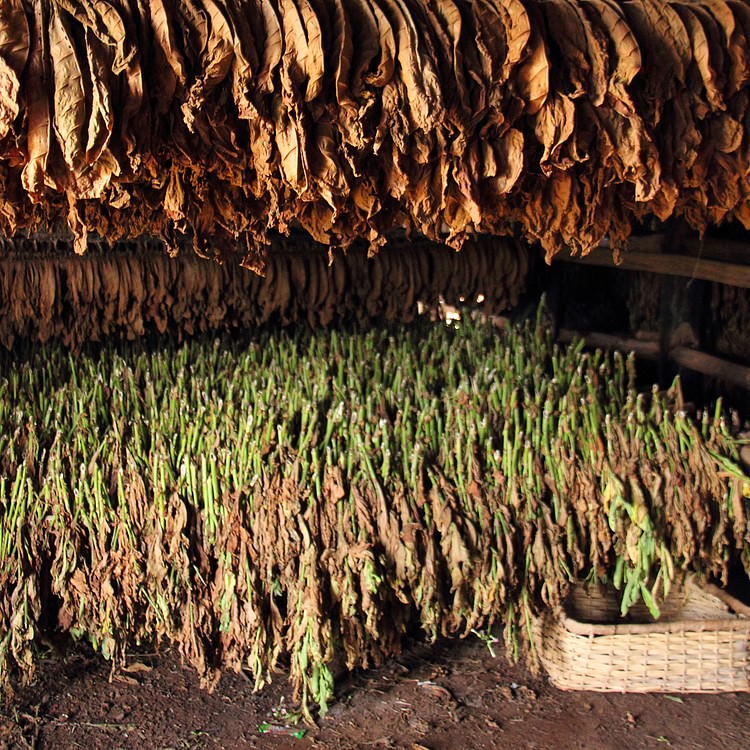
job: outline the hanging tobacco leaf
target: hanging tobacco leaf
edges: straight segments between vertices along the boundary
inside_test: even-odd
[[[516,231],[542,244],[549,258],[566,246],[585,253],[607,233],[621,245],[635,220],[683,216],[696,230],[733,217],[750,225],[750,142],[743,135],[750,99],[750,10],[740,0],[631,0],[262,0],[38,0],[11,0],[0,8],[0,156],[8,173],[3,184],[22,184],[23,192],[4,188],[4,215],[13,216],[13,226],[44,231],[67,221],[83,249],[87,233],[104,232],[114,238],[151,234],[174,246],[179,235],[191,236],[199,253],[225,257],[248,246],[247,264],[260,269],[270,235],[303,226],[319,241],[344,248],[365,237],[375,251],[393,229],[415,232],[458,248],[476,233],[501,235]]]

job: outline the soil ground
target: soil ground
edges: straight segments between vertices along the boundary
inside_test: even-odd
[[[522,666],[509,664],[501,653],[494,659],[484,643],[474,638],[462,641],[444,640],[432,645],[417,644],[380,668],[348,676],[339,686],[338,699],[317,728],[287,725],[292,693],[282,673],[269,688],[255,694],[244,675],[226,674],[213,694],[201,689],[194,671],[182,667],[173,653],[133,655],[129,668],[110,678],[108,665],[96,655],[79,651],[41,662],[34,682],[0,709],[0,747],[10,750],[64,750],[82,748],[89,750],[192,750],[273,748],[341,750],[359,748],[423,750],[506,749],[564,750],[575,748],[626,750],[670,747],[733,750],[750,747],[750,694],[696,695],[647,695],[562,692],[552,687],[543,675],[533,677]],[[263,734],[258,730],[268,723],[276,732]],[[305,728],[301,740],[288,733]]]

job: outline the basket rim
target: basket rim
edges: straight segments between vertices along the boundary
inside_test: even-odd
[[[668,634],[693,632],[697,633],[719,631],[745,631],[750,635],[750,620],[743,618],[733,618],[706,620],[660,621],[652,623],[630,623],[610,624],[584,623],[566,615],[558,619],[567,631],[576,635],[589,636],[639,635],[663,633]]]
[[[563,606],[559,607],[554,619],[568,631],[574,635],[589,636],[641,635],[661,633],[668,634],[694,632],[692,633],[723,631],[746,631],[750,636],[750,607],[714,584],[699,582],[695,574],[689,574],[683,584],[687,593],[692,587],[720,600],[735,612],[735,615],[707,620],[659,620],[648,623],[591,623],[583,622],[569,615]]]

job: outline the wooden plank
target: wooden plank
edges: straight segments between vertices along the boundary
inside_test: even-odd
[[[662,232],[645,235],[634,235],[626,240],[627,249],[622,252],[638,252],[658,254],[672,247],[679,248],[679,254],[703,258],[707,260],[714,260],[750,266],[750,240],[744,241],[733,239],[707,238],[701,239],[697,237],[679,237]],[[609,239],[605,238],[600,244],[601,248],[610,249]]]
[[[718,357],[685,347],[675,347],[670,353],[671,358],[681,366],[750,390],[750,368],[733,363]]]
[[[701,240],[695,238],[683,243],[684,251],[691,256],[696,256],[711,260],[724,261],[741,265],[750,263],[750,242],[712,238]]]
[[[746,265],[673,254],[661,254],[631,250],[621,252],[619,265],[615,263],[610,249],[601,247],[594,250],[585,257],[578,256],[574,257],[561,253],[555,256],[555,260],[635,271],[650,272],[661,274],[706,280],[737,287],[750,288],[750,266]]]
[[[583,339],[587,347],[606,349],[616,349],[626,353],[633,352],[639,357],[646,359],[658,359],[660,349],[658,341],[652,341],[596,332],[590,332],[584,333],[568,329],[559,329],[557,338],[563,343],[569,343],[577,339]]]

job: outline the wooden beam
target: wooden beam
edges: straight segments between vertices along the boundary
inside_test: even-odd
[[[718,357],[685,347],[674,347],[670,353],[671,358],[681,366],[738,386],[750,390],[750,368],[730,362]]]
[[[607,349],[617,349],[626,353],[633,352],[639,357],[646,359],[658,359],[660,349],[658,341],[652,341],[596,332],[590,332],[584,333],[568,329],[559,329],[557,338],[563,343],[568,343],[577,339],[583,339],[588,347]]]
[[[683,242],[681,246],[687,254],[713,260],[742,264],[750,262],[750,242],[746,241],[709,238],[702,240],[692,238]],[[640,250],[637,246],[635,249]]]
[[[664,232],[645,235],[633,235],[626,240],[627,249],[623,253],[630,251],[657,254],[661,253],[672,244],[680,249],[680,253],[690,256],[745,265],[750,265],[750,239],[746,241],[731,239],[707,238],[701,239],[695,236],[678,238]],[[600,248],[611,249],[609,238],[605,238],[600,244]]]
[[[601,247],[595,249],[586,256],[572,256],[561,253],[555,256],[555,260],[635,271],[639,271],[706,280],[737,287],[750,288],[750,265],[713,260],[689,256],[670,254],[661,254],[648,251],[630,250],[622,251],[619,264],[615,263],[610,248]]]

